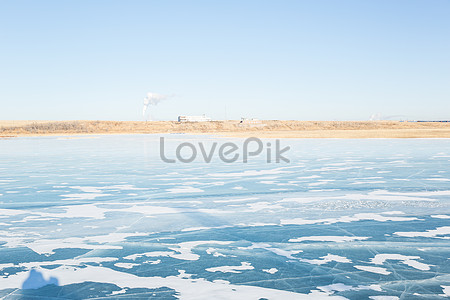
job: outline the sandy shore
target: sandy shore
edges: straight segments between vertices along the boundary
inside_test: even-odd
[[[215,134],[219,135],[239,137],[296,138],[450,138],[450,123],[381,121],[283,121],[270,120],[247,124],[242,124],[238,121],[219,121],[200,123],[181,123],[173,121],[151,121],[147,122],[129,121],[0,121],[0,137],[40,136],[57,135],[82,135],[105,134],[132,134],[167,133]]]

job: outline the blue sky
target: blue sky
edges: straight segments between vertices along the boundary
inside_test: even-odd
[[[147,92],[175,95],[155,106],[150,107],[152,119],[173,120],[179,115],[207,114],[215,119],[237,119],[244,117],[266,119],[329,120],[368,120],[373,114],[406,119],[450,119],[450,1],[379,0],[239,1],[116,1],[110,0],[42,1],[2,0],[0,7],[0,119],[70,120],[75,119],[118,120],[142,120],[142,101]]]

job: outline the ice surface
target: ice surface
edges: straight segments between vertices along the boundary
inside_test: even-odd
[[[216,158],[209,164],[201,162],[166,164],[159,159],[159,135],[134,135],[130,136],[100,136],[95,139],[21,138],[0,141],[0,298],[10,299],[27,298],[77,299],[111,297],[132,298],[136,296],[147,298],[211,299],[211,295],[225,299],[405,299],[442,298],[450,296],[450,140],[282,140],[289,147],[291,163],[266,163],[264,155],[249,159],[248,163],[222,163]],[[166,135],[168,154],[179,143],[187,141],[224,142],[224,138]],[[238,145],[243,139],[233,139]]]

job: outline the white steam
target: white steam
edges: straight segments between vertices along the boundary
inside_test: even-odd
[[[147,111],[149,106],[152,105],[156,106],[157,104],[163,100],[168,98],[168,96],[149,92],[144,99],[143,104],[143,117],[145,118]]]
[[[389,115],[387,116],[380,113],[374,113],[376,114],[372,114],[369,120],[371,121],[388,120],[404,120],[408,118],[404,115]]]

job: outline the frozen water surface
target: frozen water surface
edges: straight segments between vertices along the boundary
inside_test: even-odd
[[[264,154],[247,162],[223,163],[215,156],[210,164],[199,160],[190,163],[163,163],[159,157],[159,135],[125,135],[118,136],[21,138],[0,140],[0,297],[7,299],[76,299],[109,297],[114,298],[211,299],[212,295],[224,299],[407,299],[444,298],[450,296],[450,139],[363,140],[282,140],[282,145],[292,147],[286,154],[291,163],[266,163]],[[167,156],[174,158],[176,146],[183,142],[225,143],[230,139],[207,136],[166,135]],[[239,144],[244,140],[232,139]]]

